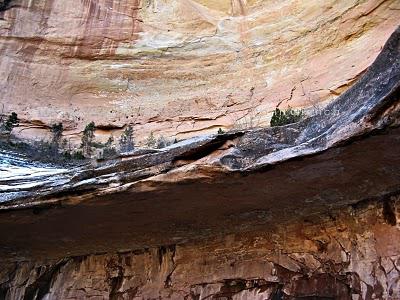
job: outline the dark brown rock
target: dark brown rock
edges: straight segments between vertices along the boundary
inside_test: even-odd
[[[400,233],[396,227],[386,224],[384,214],[385,202],[367,201],[325,217],[311,218],[276,227],[273,231],[269,226],[257,232],[244,232],[181,245],[173,245],[141,250],[79,256],[56,260],[43,257],[32,262],[21,261],[9,264],[0,274],[0,295],[6,299],[33,299],[36,294],[42,299],[250,299],[400,299],[399,275],[400,255],[398,244]],[[392,197],[393,206],[398,212],[400,198]],[[400,216],[397,211],[396,215],[397,225]]]

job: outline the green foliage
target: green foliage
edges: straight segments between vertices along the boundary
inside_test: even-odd
[[[57,123],[59,124],[53,124],[50,129],[53,135],[53,139],[58,140],[60,140],[62,136],[63,130],[64,130],[63,127],[62,123]]]
[[[76,165],[81,163],[80,160],[85,159],[81,151],[74,152],[74,150],[68,149],[55,153],[49,141],[44,140],[38,141],[32,141],[29,143],[16,139],[13,141],[0,140],[0,148],[21,153],[27,156],[31,159],[34,160],[64,165]]]
[[[220,128],[219,128],[217,133],[219,134],[223,134],[226,132]]]
[[[113,147],[114,139],[111,135],[104,145],[103,154],[103,158],[106,158],[104,159],[115,157],[117,154],[117,152],[114,146]]]
[[[93,153],[92,152],[93,148],[99,149],[99,151],[97,151],[96,155],[98,159],[106,159],[115,157],[117,154],[117,152],[114,145],[114,139],[111,135],[105,143],[93,141],[91,141],[90,146],[90,151],[92,151],[88,154],[86,154],[86,157],[90,157]]]
[[[71,152],[67,151],[64,151],[62,154],[62,156],[67,160],[71,160],[72,158],[72,156]]]
[[[51,149],[53,153],[58,153],[62,136],[63,130],[64,130],[63,127],[62,123],[57,123],[59,124],[53,124],[50,129],[50,130],[52,134],[52,138],[50,144]]]
[[[304,117],[304,113],[303,110],[295,110],[289,107],[286,111],[282,111],[278,108],[276,108],[271,119],[270,123],[271,127],[280,126],[281,126],[298,122]]]
[[[134,146],[133,133],[133,127],[130,125],[128,125],[125,129],[121,136],[119,140],[120,148],[121,152],[128,152],[134,150]]]
[[[9,149],[12,151],[20,152],[28,156],[33,160],[43,161],[60,164],[73,165],[78,164],[77,160],[85,159],[82,151],[73,151],[68,143],[68,140],[62,139],[63,129],[64,131],[62,123],[52,124],[50,128],[51,135],[51,139],[47,140],[33,141],[29,143],[16,139],[13,141],[8,138],[3,140],[0,139],[0,148]],[[0,131],[4,136],[9,137],[11,132],[14,127],[18,126],[18,117],[16,113],[12,113],[7,117],[0,117]]]
[[[79,150],[72,153],[72,159],[81,160],[85,159],[85,157],[82,151]]]
[[[94,141],[94,129],[95,127],[93,122],[86,126],[83,136],[82,135],[81,151],[75,152],[72,156],[73,159],[77,159],[88,158],[92,157],[95,153],[94,154],[94,149],[98,149],[96,152],[96,157],[99,159],[106,159],[115,157],[118,153],[115,148],[114,143],[114,139],[111,135],[105,143]]]
[[[147,147],[152,148],[156,148],[157,142],[156,138],[154,136],[153,132],[151,132],[146,141],[146,143]]]
[[[173,142],[173,141],[168,140],[168,139],[163,136],[160,136],[157,140],[156,147],[157,149],[161,149],[169,146],[174,143]]]
[[[19,122],[17,114],[14,112],[12,112],[10,116],[8,118],[5,124],[5,128],[10,131],[15,127],[19,125]]]
[[[115,148],[111,147],[109,148],[104,148],[103,153],[103,158],[106,159],[115,158],[117,155],[118,154]]]
[[[94,137],[95,125],[95,123],[93,122],[89,122],[91,123],[87,124],[84,130],[84,135],[90,136],[90,134],[92,138]]]
[[[91,123],[87,124],[84,130],[83,135],[81,141],[82,155],[86,157],[90,157],[92,154],[92,149],[94,136],[95,128],[95,123],[93,122],[89,122]]]
[[[19,122],[17,114],[14,112],[13,112],[5,119],[7,120],[2,119],[0,124],[2,131],[8,135],[10,134],[13,128],[18,126],[19,124]]]
[[[147,139],[146,144],[146,145],[148,148],[157,149],[161,149],[169,146],[178,142],[179,141],[175,138],[176,139],[169,139],[167,138],[162,135],[157,138],[154,135],[152,131],[151,133]]]
[[[113,136],[110,136],[106,143],[105,142],[105,147],[111,147],[113,144],[114,140]]]

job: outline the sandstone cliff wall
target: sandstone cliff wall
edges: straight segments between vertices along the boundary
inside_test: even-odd
[[[371,68],[363,74],[399,21],[399,1],[196,1],[107,1],[11,0],[1,12],[1,99],[5,111],[17,111],[24,119],[19,134],[30,137],[42,134],[50,123],[63,121],[74,138],[88,121],[95,121],[105,136],[129,122],[134,122],[137,138],[144,137],[153,130],[183,137],[234,124],[254,120],[266,123],[268,113],[275,105],[301,107],[325,102],[339,95],[364,74],[349,90],[334,101],[320,114],[298,123],[283,127],[231,132],[184,141],[169,148],[131,153],[114,160],[46,174],[1,179],[0,234],[0,299],[230,299],[353,299],[400,299],[399,209],[400,177],[399,101],[400,97],[400,27],[392,36]],[[339,114],[324,114],[333,110]]]
[[[195,0],[71,0],[12,0],[0,14],[0,102],[6,112],[16,111],[24,120],[18,134],[29,138],[45,133],[48,125],[62,121],[69,137],[74,137],[92,120],[100,127],[97,134],[106,136],[128,123],[133,123],[138,142],[152,131],[160,131],[167,136],[182,138],[208,132],[216,132],[219,127],[246,126],[250,123],[268,125],[269,114],[275,106],[307,107],[333,99],[347,89],[374,60],[384,43],[400,21],[400,3],[394,0],[289,1],[233,0],[214,1]]]

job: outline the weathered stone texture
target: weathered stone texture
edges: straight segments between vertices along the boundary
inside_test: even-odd
[[[97,132],[107,134],[129,122],[135,123],[138,139],[156,129],[181,137],[231,125],[244,115],[243,122],[267,121],[266,114],[276,105],[300,107],[335,99],[314,115],[297,123],[280,127],[232,131],[185,140],[160,150],[140,150],[125,154],[111,161],[101,161],[52,173],[1,179],[0,232],[0,299],[177,299],[194,300],[307,299],[400,300],[400,209],[399,205],[400,183],[400,34],[398,1],[242,1],[174,1],[92,0],[72,1],[50,0],[11,0],[0,11],[0,74],[1,100],[6,111],[16,110],[23,119],[22,133],[31,137],[56,120],[63,121],[72,137],[89,121],[95,121],[102,129]]]
[[[400,214],[398,197],[388,197],[382,202],[362,203],[338,213],[284,226],[278,226],[272,233],[267,227],[265,231],[229,235],[224,238],[212,239],[202,242],[168,246],[123,253],[91,255],[52,261],[21,262],[10,266],[0,274],[0,297],[7,299],[35,299],[34,294],[40,299],[222,299],[242,300],[267,299],[386,299],[396,300],[400,298],[400,254],[398,244],[400,239],[399,220]]]
[[[47,125],[61,120],[73,138],[91,120],[104,129],[96,133],[105,137],[127,123],[134,123],[137,141],[142,141],[152,130],[161,131],[165,135],[181,138],[207,132],[216,132],[218,127],[247,126],[251,124],[268,124],[269,114],[278,103],[283,107],[307,107],[333,99],[352,85],[373,61],[396,26],[400,17],[399,2],[395,0],[288,1],[246,1],[242,0],[204,1],[127,0],[121,1],[97,0],[64,1],[60,0],[12,0],[0,16],[0,86],[2,91],[0,98],[6,112],[16,111],[26,122],[18,133],[26,138],[44,134]]]

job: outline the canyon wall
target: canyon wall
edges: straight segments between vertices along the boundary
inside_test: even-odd
[[[16,132],[21,137],[38,138],[48,131],[50,125],[57,122],[64,123],[67,137],[78,140],[77,134],[90,122],[94,121],[98,127],[97,135],[105,137],[129,123],[134,124],[136,140],[140,142],[152,132],[179,139],[204,133],[216,132],[219,127],[227,129],[268,124],[271,111],[276,107],[311,107],[333,99],[352,85],[373,61],[396,26],[400,17],[400,3],[395,0],[288,1],[232,0],[211,1],[203,0],[72,0],[10,0],[0,13],[0,103],[4,113],[17,112],[22,121]]]
[[[223,238],[200,242],[123,252],[72,257],[55,260],[13,263],[0,270],[0,299],[11,299],[177,299],[193,300],[203,299],[236,300],[291,299],[336,299],[340,300],[369,299],[400,299],[400,257],[398,244],[400,239],[399,221],[400,214],[398,197],[389,197],[382,202],[374,203],[370,202],[360,203],[341,212],[290,224],[277,224],[269,234],[271,227],[261,231],[229,235]]]
[[[362,300],[379,299],[398,300],[400,296],[400,155],[400,27],[398,27],[366,73],[347,91],[329,104],[322,113],[286,126],[229,132],[194,138],[157,150],[137,150],[114,159],[62,170],[53,167],[26,176],[0,177],[0,299],[35,299],[39,300],[78,299],[111,299],[262,300]]]
[[[77,166],[30,165],[25,158],[15,159],[17,166],[31,168],[31,173],[22,173],[14,165],[1,162],[0,172],[10,171],[11,176],[0,176],[0,300],[128,299],[311,300],[338,300],[400,299],[400,103],[400,2],[395,0],[288,1],[234,0],[228,1],[96,0],[11,0],[0,2],[0,77],[2,113],[17,112],[22,123],[13,133],[26,138],[41,138],[53,123],[62,122],[66,128],[65,137],[79,141],[79,134],[87,123],[96,121],[98,138],[107,137],[130,123],[134,125],[136,139],[140,144],[152,131],[180,139],[209,132],[214,133],[181,141],[162,149],[137,149],[106,161],[99,160]],[[292,125],[215,133],[218,128],[246,128],[268,124],[270,113],[276,106],[306,108],[315,106],[318,113]]]

